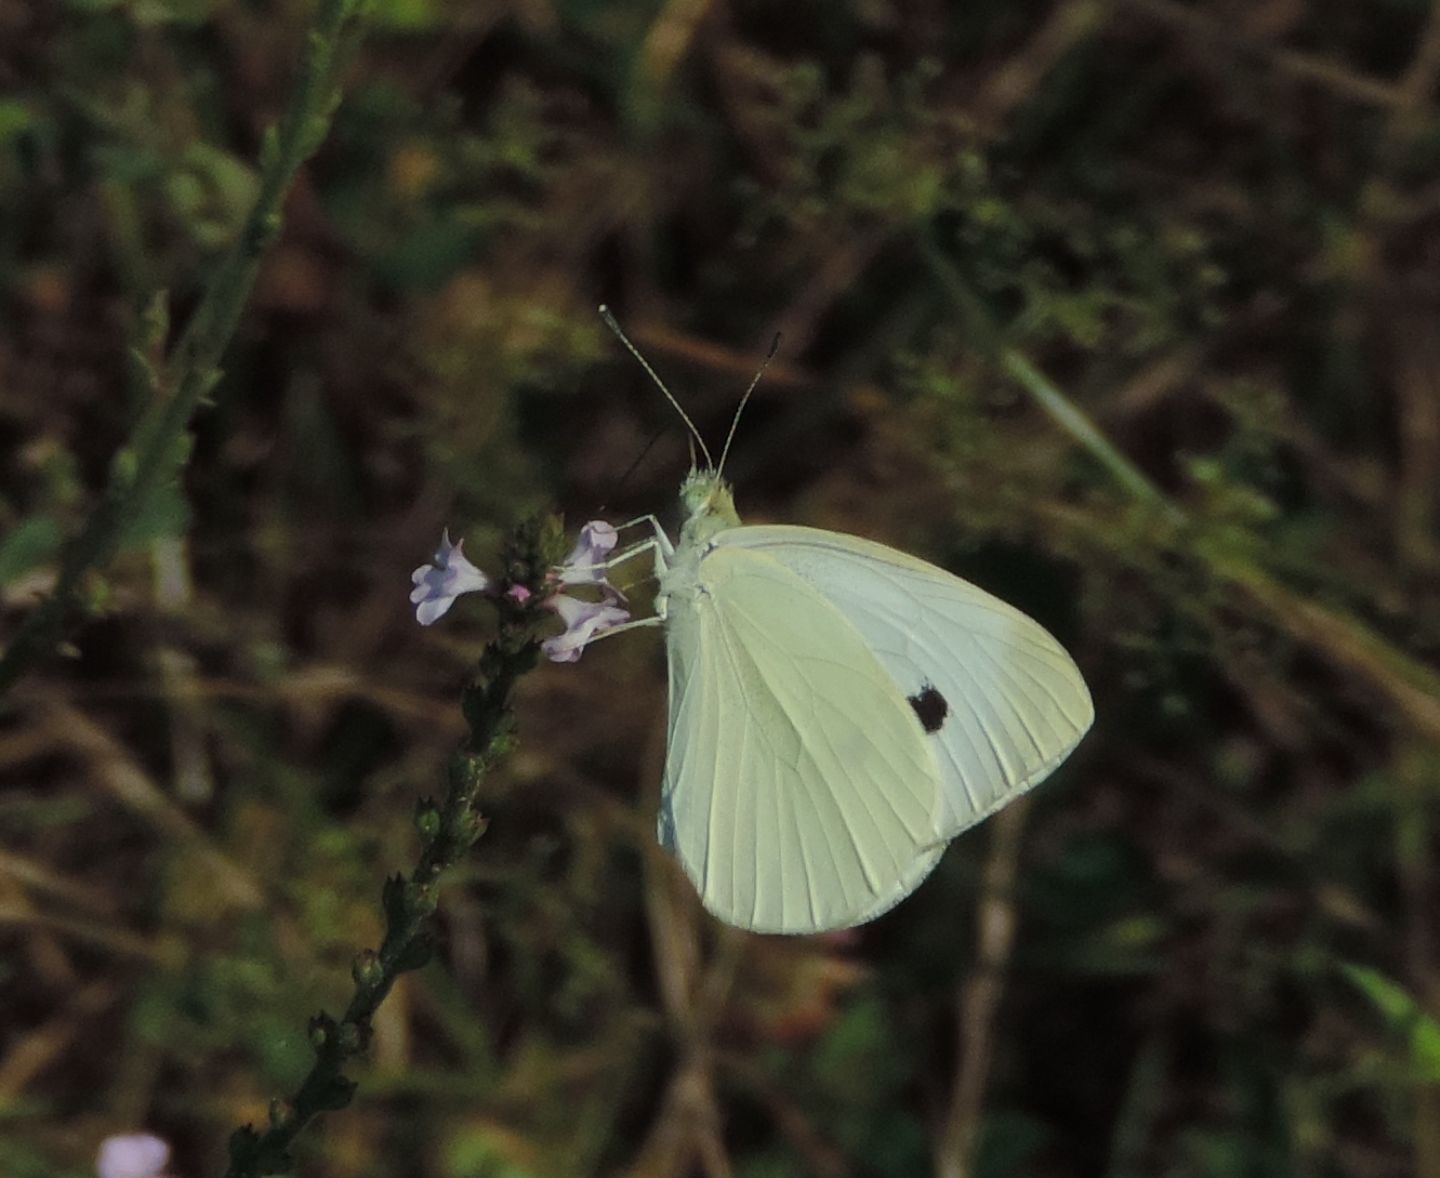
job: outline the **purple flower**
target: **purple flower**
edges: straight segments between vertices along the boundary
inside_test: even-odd
[[[598,602],[585,601],[563,594],[556,594],[543,603],[558,614],[566,627],[563,633],[542,642],[540,647],[547,658],[557,662],[573,662],[578,660],[586,644],[601,633],[628,620],[630,615],[611,595]]]
[[[600,584],[617,593],[608,583],[603,565],[608,555],[616,546],[618,535],[616,528],[605,521],[597,520],[588,523],[582,527],[577,543],[560,567],[559,574],[560,582],[565,585]]]
[[[588,642],[608,630],[629,620],[629,612],[621,604],[625,594],[609,583],[605,564],[618,539],[616,527],[598,519],[583,526],[576,544],[554,575],[561,585],[599,585],[604,595],[599,601],[587,601],[564,594],[554,594],[542,603],[557,613],[565,624],[565,632],[542,642],[542,652],[554,662],[576,662]]]
[[[162,1178],[162,1173],[170,1158],[170,1146],[159,1138],[149,1134],[112,1135],[102,1142],[96,1158],[97,1178]]]
[[[490,579],[465,557],[462,550],[463,540],[452,545],[447,529],[444,533],[441,544],[434,557],[434,564],[421,566],[411,574],[414,587],[409,600],[416,605],[416,619],[422,625],[431,625],[446,613],[457,597],[464,593],[483,591],[490,586]]]
[[[546,575],[547,589],[573,585],[593,585],[601,587],[601,600],[588,601],[552,591],[539,604],[554,611],[565,624],[564,632],[541,643],[544,655],[556,662],[575,662],[589,641],[629,619],[629,611],[622,605],[624,594],[608,582],[605,564],[619,537],[614,526],[604,521],[591,521],[582,528],[578,540],[563,564]],[[463,555],[462,542],[452,544],[447,529],[432,563],[413,570],[410,600],[416,607],[417,622],[429,626],[443,616],[461,593],[492,591],[492,581]],[[524,606],[534,595],[525,585],[513,584],[502,591],[514,603]]]

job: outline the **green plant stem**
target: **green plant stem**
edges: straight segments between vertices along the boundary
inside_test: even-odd
[[[54,648],[79,597],[87,572],[107,564],[118,550],[126,529],[160,485],[183,466],[189,446],[185,431],[199,406],[221,377],[219,362],[229,345],[249,297],[262,257],[281,229],[283,203],[299,169],[324,139],[340,96],[338,74],[363,33],[360,0],[324,0],[311,31],[295,90],[280,123],[266,134],[262,153],[259,192],[236,240],[208,282],[198,306],[167,361],[156,370],[137,352],[136,357],[152,399],[114,459],[106,488],[80,533],[66,546],[55,588],[24,620],[0,657],[0,699],[36,660]]]
[[[1080,409],[1021,352],[1004,341],[1002,328],[929,231],[921,232],[919,246],[938,281],[944,287],[975,345],[1029,394],[1048,415],[1093,456],[1134,499],[1158,510],[1163,519],[1186,538],[1186,550],[1260,615],[1269,617],[1277,629],[1323,652],[1333,664],[1380,692],[1410,729],[1432,740],[1440,739],[1440,678],[1422,663],[1383,638],[1359,618],[1308,599],[1275,579],[1264,569],[1219,545],[1206,542],[1205,521],[1192,518],[1125,457]]]
[[[1160,508],[1173,523],[1184,523],[1184,513],[1105,437],[1090,419],[1067,397],[1022,353],[1006,346],[998,357],[1002,368],[1064,430],[1108,469],[1116,480],[1137,499]]]
[[[365,1054],[372,1037],[372,1017],[401,974],[422,967],[432,953],[431,919],[437,907],[437,886],[442,873],[465,857],[486,826],[476,804],[488,771],[509,754],[515,738],[510,696],[514,683],[536,664],[539,648],[535,633],[546,570],[560,559],[564,536],[557,519],[522,526],[511,542],[506,561],[508,582],[528,587],[530,605],[518,605],[508,596],[496,599],[500,617],[497,636],[485,650],[461,703],[471,732],[464,747],[451,760],[446,798],[439,807],[426,798],[417,805],[415,817],[422,850],[409,876],[396,875],[387,880],[382,895],[387,930],[378,950],[362,950],[352,962],[353,994],[340,1020],[322,1012],[310,1020],[309,1035],[317,1059],[293,1096],[272,1100],[268,1127],[262,1132],[248,1125],[232,1134],[225,1178],[251,1178],[288,1172],[294,1165],[289,1149],[305,1126],[319,1114],[349,1106],[357,1085],[343,1073],[347,1064]]]
[[[1120,485],[1136,498],[1159,509],[1174,524],[1184,523],[1185,514],[1103,435],[1087,415],[1034,365],[1024,353],[1004,341],[1001,327],[952,262],[944,254],[930,231],[920,236],[920,247],[933,273],[956,306],[972,340],[991,360],[1026,392],[1047,415],[1107,469]]]

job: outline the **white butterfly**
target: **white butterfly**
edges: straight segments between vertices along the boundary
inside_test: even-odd
[[[677,857],[708,911],[729,924],[760,932],[809,933],[858,925],[883,913],[914,890],[932,870],[948,841],[1042,780],[1071,752],[1094,719],[1088,688],[1068,654],[1044,628],[1009,605],[935,566],[872,541],[802,526],[742,525],[728,487],[700,442],[707,469],[692,469],[680,492],[687,518],[675,545],[650,516],[655,535],[616,558],[652,551],[659,585],[655,617],[631,624],[664,624],[669,670],[669,729],[658,829],[660,842]]]

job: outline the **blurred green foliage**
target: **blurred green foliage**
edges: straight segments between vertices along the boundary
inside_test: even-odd
[[[606,301],[713,439],[777,330],[782,348],[743,423],[731,465],[742,515],[852,530],[931,556],[1036,615],[1076,654],[1097,699],[1097,728],[1027,810],[1012,889],[995,898],[982,882],[1006,847],[987,824],[960,839],[916,896],[855,934],[796,941],[738,936],[711,925],[653,843],[664,677],[654,638],[619,639],[522,683],[519,751],[484,787],[489,831],[442,896],[440,960],[401,983],[382,1010],[356,1104],[301,1140],[300,1174],[502,1178],[576,1174],[1215,1178],[1440,1175],[1435,818],[1440,782],[1440,296],[1436,288],[1439,22],[1421,0],[761,3],[377,0],[330,139],[299,181],[181,478],[152,497],[116,562],[86,580],[87,618],[69,647],[15,690],[0,731],[0,1173],[83,1175],[103,1135],[147,1125],[177,1144],[176,1174],[219,1173],[225,1135],[305,1072],[307,1016],[345,1001],[352,950],[379,939],[379,881],[414,860],[413,810],[464,733],[457,694],[494,624],[487,605],[464,603],[433,630],[414,626],[405,581],[448,524],[488,569],[515,521],[540,508],[619,519],[667,506],[688,460],[677,422],[593,314]],[[0,2],[0,637],[34,606],[148,395],[125,356],[154,343],[157,290],[181,328],[254,198],[262,131],[279,113],[313,11],[298,0]],[[1165,499],[1137,499],[1106,455],[1055,424],[1004,357],[1031,364]],[[984,906],[995,899],[1015,922],[1014,948],[988,963]]]

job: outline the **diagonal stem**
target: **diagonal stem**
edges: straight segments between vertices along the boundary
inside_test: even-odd
[[[237,238],[210,278],[200,302],[169,358],[158,371],[136,354],[152,399],[112,462],[107,487],[79,534],[66,546],[54,590],[22,622],[0,658],[0,699],[38,659],[49,653],[64,634],[88,572],[108,564],[118,550],[126,530],[158,487],[178,472],[188,456],[187,426],[220,377],[219,362],[229,345],[249,297],[262,257],[281,229],[283,202],[300,167],[323,142],[340,97],[339,72],[362,36],[361,0],[324,0],[311,31],[295,90],[279,124],[266,133],[262,149],[259,193]]]
[[[940,1130],[935,1159],[936,1178],[971,1178],[974,1168],[1006,971],[1013,951],[1017,920],[1013,895],[1021,842],[1032,799],[1022,797],[995,816],[990,823],[990,847],[984,867],[978,904],[978,923],[975,965],[956,996],[957,1063],[956,1073]]]

